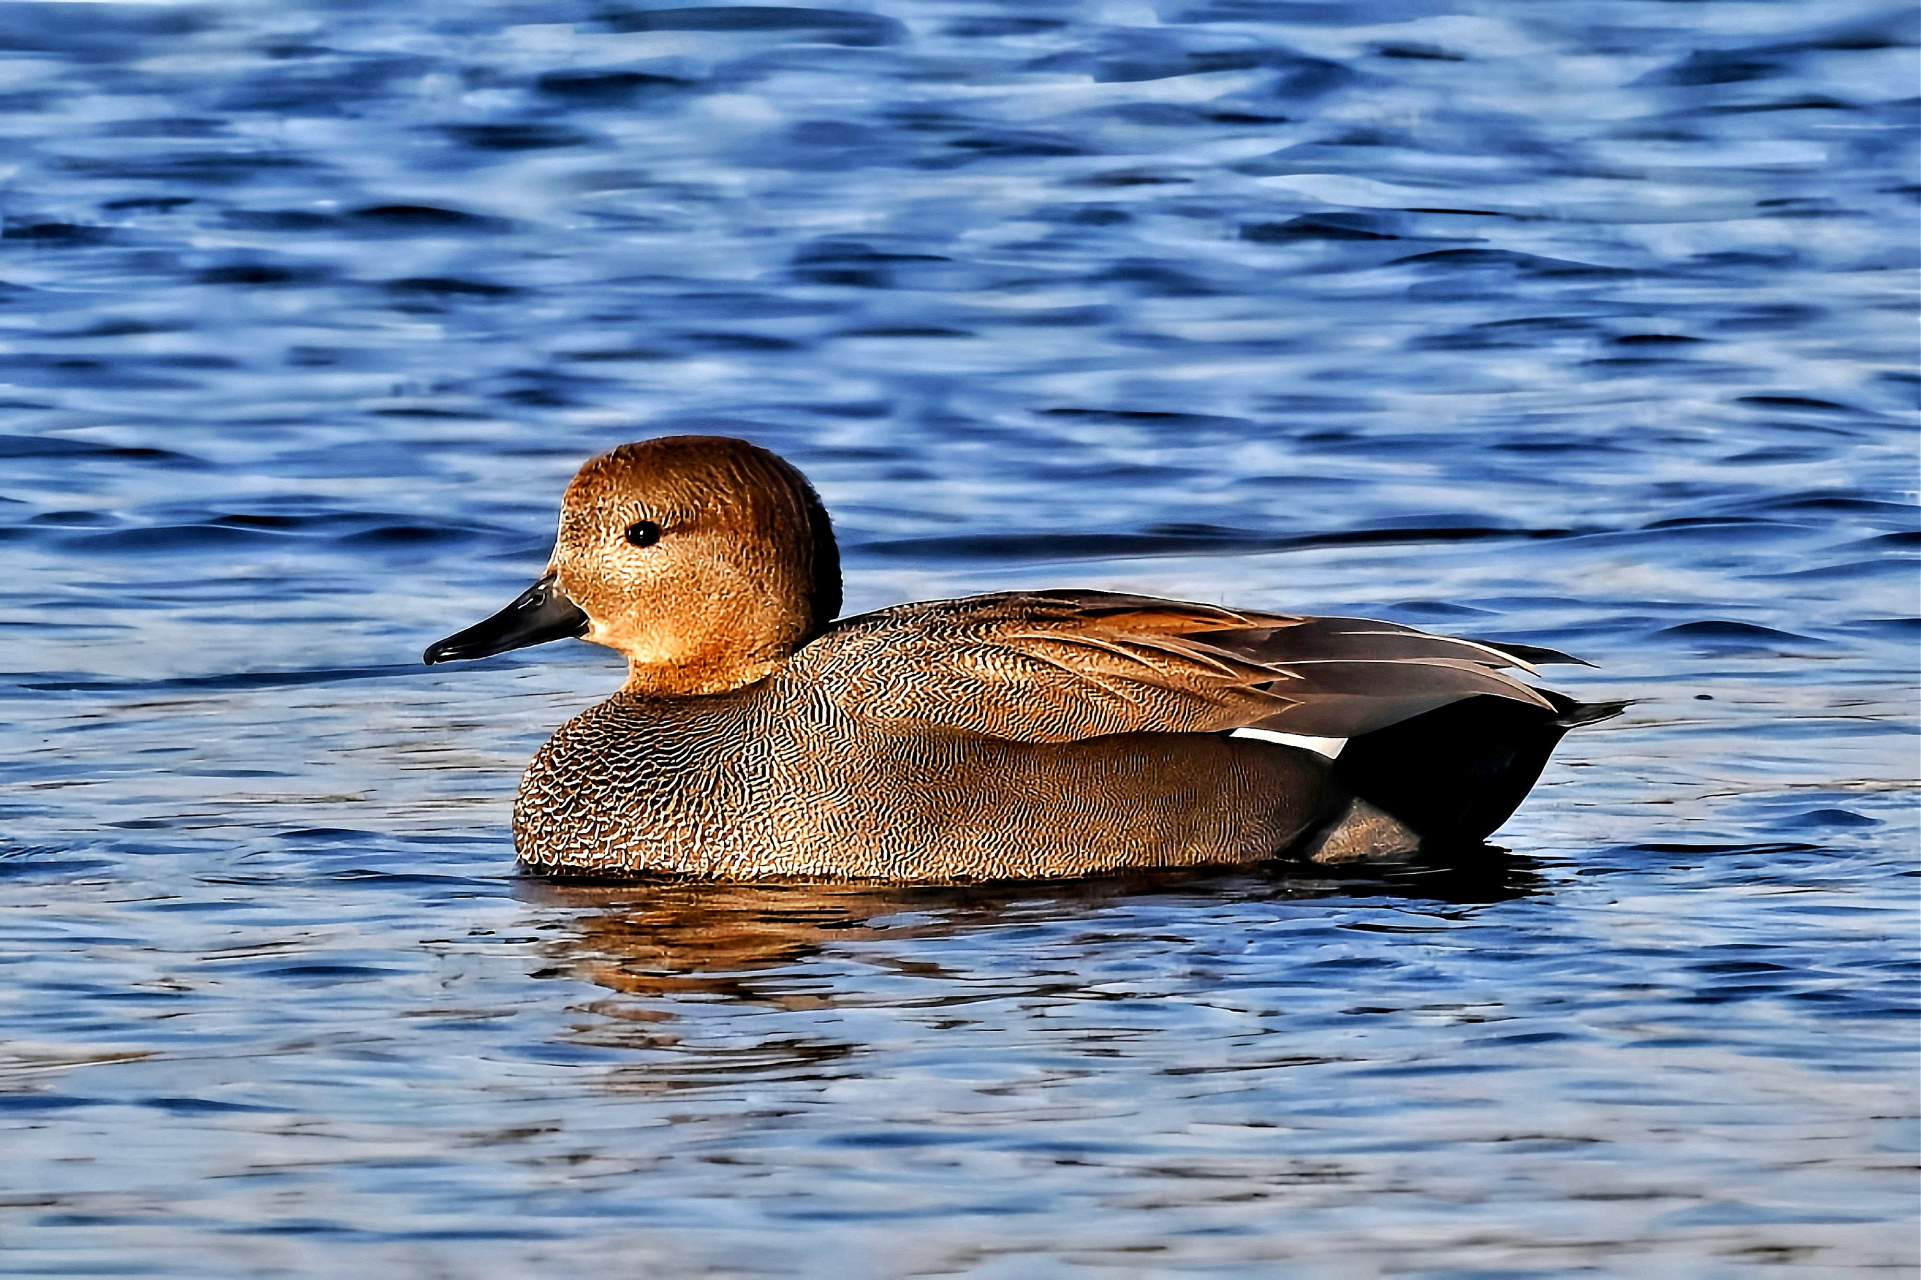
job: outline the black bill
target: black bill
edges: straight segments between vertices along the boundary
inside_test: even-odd
[[[479,659],[515,649],[559,639],[584,636],[590,619],[556,586],[554,573],[549,573],[500,611],[481,622],[434,643],[425,650],[422,660],[429,665],[445,661]]]

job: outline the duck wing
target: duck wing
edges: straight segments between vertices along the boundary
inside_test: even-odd
[[[1097,591],[1054,590],[1004,593],[902,605],[842,620],[795,654],[789,668],[859,719],[913,723],[1008,740],[1054,743],[1129,732],[1218,732],[1245,727],[1321,737],[1353,737],[1470,696],[1489,694],[1554,711],[1543,696],[1499,669],[1528,663],[1487,643],[1438,636],[1386,622],[1267,613]]]

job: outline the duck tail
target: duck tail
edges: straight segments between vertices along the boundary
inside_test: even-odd
[[[1347,790],[1391,815],[1420,836],[1424,848],[1478,846],[1511,816],[1536,782],[1554,747],[1571,728],[1603,721],[1621,713],[1631,701],[1583,703],[1554,691],[1538,690],[1554,706],[1552,712],[1507,698],[1485,695],[1468,698],[1349,740],[1335,761],[1331,773]]]

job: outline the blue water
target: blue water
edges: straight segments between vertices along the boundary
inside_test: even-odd
[[[7,591],[0,615],[0,1271],[10,1276],[1652,1276],[1916,1274],[1916,36],[1911,7],[1844,3],[1460,0],[879,3],[857,11],[428,0],[407,5],[0,3],[0,527]],[[507,810],[520,765],[553,726],[619,683],[610,654],[571,642],[456,668],[417,666],[423,645],[494,610],[540,570],[561,485],[585,456],[626,439],[687,429],[747,436],[790,457],[818,483],[847,548],[850,608],[1016,585],[1090,585],[1273,608],[1353,613],[1567,648],[1601,665],[1552,673],[1572,693],[1642,700],[1623,718],[1573,734],[1485,863],[1338,875],[1281,870],[994,890],[546,886],[514,874]]]

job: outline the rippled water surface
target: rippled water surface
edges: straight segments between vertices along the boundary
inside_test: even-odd
[[[1915,1267],[1915,29],[1910,7],[1847,3],[1210,0],[1068,4],[881,1],[863,9],[675,8],[595,1],[0,5],[0,530],[6,570],[0,670],[0,1270],[9,1275],[1613,1275],[1912,1274]],[[672,429],[744,434],[793,458],[822,488],[848,550],[850,608],[1013,585],[1087,585],[1404,621],[1573,649],[1601,666],[1553,674],[1581,696],[1641,698],[1624,718],[1575,733],[1483,862],[1340,876],[1279,870],[999,890],[550,886],[514,875],[507,807],[521,764],[554,725],[619,682],[608,654],[572,643],[451,669],[415,665],[422,645],[493,610],[539,571],[560,486],[586,454]]]

